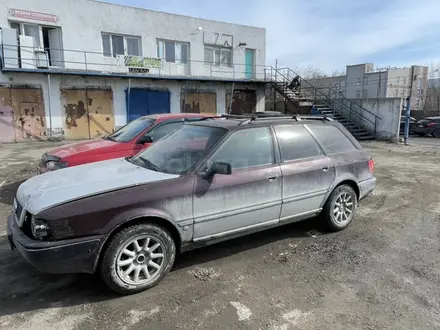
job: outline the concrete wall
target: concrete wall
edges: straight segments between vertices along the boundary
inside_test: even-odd
[[[218,33],[217,45],[223,44],[232,35],[232,42],[230,46],[234,48],[241,42],[245,42],[248,48],[254,50],[256,70],[256,78],[263,78],[266,55],[266,34],[265,29],[202,19],[111,4],[89,0],[46,0],[42,1],[28,0],[2,0],[0,8],[0,27],[9,27],[9,21],[27,22],[47,26],[60,27],[62,31],[62,44],[64,51],[65,68],[84,70],[85,56],[89,64],[88,70],[98,69],[102,71],[117,71],[121,58],[103,57],[101,32],[141,37],[142,56],[150,58],[158,58],[157,39],[184,42],[189,44],[189,68],[185,68],[181,65],[166,63],[160,74],[176,74],[181,73],[196,76],[208,76],[245,78],[245,47],[237,47],[233,54],[234,67],[213,67],[204,63],[204,41]],[[51,21],[38,18],[29,19],[17,16],[11,9],[20,9],[49,14],[56,18]],[[196,30],[202,26],[203,31]],[[96,53],[84,53],[84,51]],[[102,65],[93,65],[98,63]]]
[[[26,86],[32,89],[40,89],[42,96],[40,110],[43,114],[46,130],[52,129],[57,134],[66,127],[66,115],[65,106],[61,91],[68,89],[80,89],[89,88],[106,90],[110,89],[113,106],[111,119],[114,124],[115,128],[125,125],[127,121],[125,91],[128,87],[129,83],[128,79],[112,78],[85,77],[64,75],[51,75],[50,88],[47,75],[21,73],[17,74],[0,75],[0,87],[22,88],[24,93]],[[170,91],[170,105],[171,113],[181,113],[183,92],[187,89],[193,93],[197,91],[201,93],[215,93],[216,110],[218,114],[226,113],[229,103],[226,99],[226,95],[232,91],[232,83],[217,82],[177,81],[142,79],[131,79],[129,85],[133,88],[137,87],[166,90]],[[264,84],[236,84],[233,89],[250,90],[255,91],[256,97],[254,111],[265,111],[265,101]],[[9,120],[9,113],[13,112],[9,105],[7,96],[0,105],[0,112],[8,113]],[[7,138],[2,135],[3,142],[10,142],[18,140],[12,136]],[[107,100],[101,100],[103,105]],[[46,138],[48,134],[40,138]]]
[[[402,100],[401,98],[380,98],[382,99],[360,100],[352,100],[357,104],[373,113],[371,114],[363,112],[363,117],[366,119],[361,123],[369,129],[373,128],[374,117],[372,114],[378,116],[376,127],[376,137],[379,139],[390,140],[396,138],[398,135],[398,130],[400,123]]]

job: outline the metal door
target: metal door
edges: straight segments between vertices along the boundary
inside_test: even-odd
[[[255,65],[254,56],[254,50],[252,49],[245,49],[245,75],[246,79],[253,79],[254,77],[254,63]]]
[[[132,121],[140,117],[148,115],[155,114],[170,113],[170,92],[166,91],[153,91],[148,89],[140,88],[131,88],[126,90],[126,98],[127,118],[128,122]]]

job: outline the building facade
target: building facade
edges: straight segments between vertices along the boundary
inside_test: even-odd
[[[31,139],[45,139],[50,136],[72,139],[94,138],[107,134],[131,120],[142,115],[171,112],[246,113],[264,110],[264,96],[266,41],[266,29],[213,21],[111,4],[90,0],[4,0],[0,6],[1,71],[0,76],[0,141],[17,141]]]
[[[411,109],[416,110],[422,110],[424,100],[426,96],[428,77],[428,67],[424,66],[413,66],[405,68],[396,68],[392,67],[380,68],[375,69],[373,63],[363,63],[365,64],[351,65],[347,66],[345,75],[315,79],[315,84],[319,86],[326,87],[331,86],[337,91],[343,94],[347,99],[369,99],[392,98],[402,98],[411,97]]]

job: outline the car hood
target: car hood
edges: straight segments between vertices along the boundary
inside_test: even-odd
[[[17,192],[17,200],[26,210],[35,215],[48,208],[78,199],[132,186],[176,178],[180,175],[167,174],[146,169],[135,165],[122,158],[104,161],[67,168],[43,174],[33,177],[21,184]]]
[[[59,158],[64,159],[71,156],[81,154],[98,154],[107,152],[122,148],[123,149],[133,147],[128,143],[117,142],[113,141],[104,139],[97,139],[93,140],[77,142],[58,147],[49,151],[48,154]]]

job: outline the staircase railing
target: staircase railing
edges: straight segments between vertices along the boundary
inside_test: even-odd
[[[299,94],[305,99],[313,100],[313,104],[322,103],[341,115],[351,123],[358,127],[357,132],[353,132],[359,136],[361,129],[364,128],[373,131],[376,137],[377,123],[381,118],[372,112],[364,108],[352,101],[346,98],[342,93],[331,87],[316,87],[307,80],[302,78],[289,68],[280,68],[276,69],[271,67],[265,71],[266,79],[274,83],[282,83],[286,86],[291,82],[294,77],[299,76],[301,79],[301,84]]]

